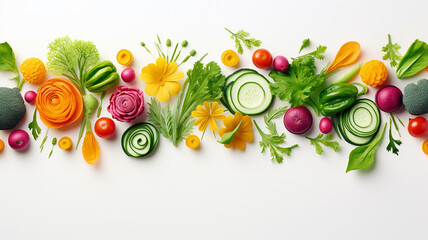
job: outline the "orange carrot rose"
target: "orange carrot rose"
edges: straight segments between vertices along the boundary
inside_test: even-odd
[[[84,110],[82,96],[80,90],[69,80],[58,78],[54,78],[47,81],[39,87],[35,103],[36,107],[40,114],[40,118],[44,124],[50,128],[56,129],[70,124],[76,121],[80,117]]]

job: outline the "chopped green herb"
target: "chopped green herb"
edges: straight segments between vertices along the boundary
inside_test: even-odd
[[[401,59],[402,57],[399,51],[399,50],[401,47],[398,43],[392,44],[391,37],[389,33],[388,35],[388,43],[384,46],[382,47],[382,51],[386,53],[385,54],[383,57],[383,60],[388,60],[388,58],[391,62],[390,63],[391,67],[396,67]]]
[[[310,40],[308,37],[306,40],[305,38],[302,42],[302,45],[299,51],[299,53],[305,48],[310,45]]]
[[[28,126],[29,130],[31,130],[34,140],[37,140],[39,136],[40,132],[41,134],[41,129],[37,122],[37,108],[36,108],[33,115],[33,120]]]
[[[333,135],[331,134],[320,134],[315,138],[311,138],[306,136],[306,138],[310,140],[311,144],[315,146],[316,152],[317,154],[322,155],[323,151],[323,149],[321,145],[322,144],[327,147],[332,148],[336,153],[340,148],[339,143],[336,141],[332,141],[333,137]]]
[[[242,30],[239,30],[235,33],[226,28],[225,28],[231,35],[231,40],[232,38],[235,42],[235,49],[236,47],[238,53],[242,55],[244,51],[242,44],[248,49],[251,49],[253,46],[258,47],[261,45],[262,41],[258,40],[254,38],[249,38],[250,36],[250,34],[241,29]]]

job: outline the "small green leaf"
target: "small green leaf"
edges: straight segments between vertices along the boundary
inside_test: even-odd
[[[36,108],[33,115],[33,120],[28,126],[29,130],[31,130],[34,140],[37,140],[39,136],[40,132],[41,134],[41,129],[37,122],[37,108]]]
[[[237,133],[241,126],[242,122],[243,121],[241,121],[232,132],[225,133],[222,137],[220,141],[218,141],[219,143],[224,144],[231,144],[236,133]]]
[[[310,45],[310,40],[308,37],[306,40],[305,38],[302,42],[301,49],[300,47],[299,53],[305,48]]]

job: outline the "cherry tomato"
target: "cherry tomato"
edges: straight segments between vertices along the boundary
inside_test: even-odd
[[[264,69],[270,67],[272,64],[273,59],[271,54],[268,50],[264,49],[259,49],[255,51],[252,57],[252,60],[255,66],[261,69]]]
[[[408,130],[411,136],[418,138],[423,137],[428,133],[428,121],[423,117],[417,117],[413,119],[410,119],[408,126]]]
[[[99,137],[104,138],[109,138],[113,136],[115,132],[116,129],[114,121],[111,119],[106,117],[102,117],[97,120],[95,124],[95,132]]]

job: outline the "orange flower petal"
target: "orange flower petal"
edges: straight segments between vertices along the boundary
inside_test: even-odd
[[[226,117],[224,120],[223,118],[223,122],[226,128],[229,129],[233,129],[229,131],[232,131],[235,127],[234,118],[231,116]]]
[[[214,118],[211,117],[209,120],[209,126],[212,131],[216,131],[217,129],[217,125],[214,119]]]

